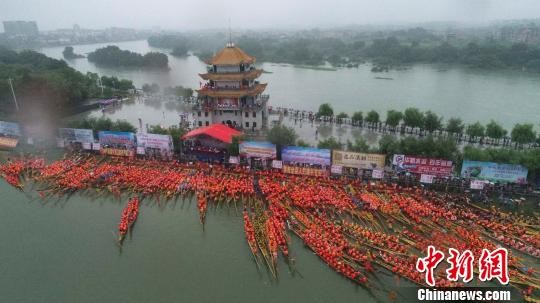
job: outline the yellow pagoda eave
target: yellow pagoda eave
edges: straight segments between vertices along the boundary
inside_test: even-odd
[[[199,74],[200,77],[205,80],[222,81],[240,81],[245,79],[250,80],[258,78],[262,73],[262,69],[254,69],[246,72],[232,73],[209,73]]]
[[[247,64],[251,64],[255,63],[255,58],[246,54],[244,51],[239,48],[232,45],[229,45],[221,50],[209,60],[205,62],[210,65],[232,65]]]

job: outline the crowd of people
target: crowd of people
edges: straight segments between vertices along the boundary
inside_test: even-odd
[[[289,245],[291,235],[296,235],[329,266],[347,278],[368,288],[380,282],[377,276],[384,270],[418,285],[426,285],[423,275],[415,271],[414,261],[424,255],[428,245],[435,245],[441,250],[451,248],[468,249],[476,253],[483,248],[490,249],[500,246],[506,247],[510,253],[509,261],[510,285],[522,290],[526,300],[537,292],[539,279],[534,267],[540,257],[540,217],[502,211],[494,207],[484,207],[470,202],[467,196],[459,193],[441,192],[415,186],[403,186],[397,183],[363,182],[359,179],[318,177],[285,174],[275,170],[253,171],[237,165],[229,166],[199,162],[156,161],[133,158],[109,158],[90,155],[73,155],[47,164],[41,159],[15,159],[0,165],[0,175],[19,188],[23,189],[22,176],[49,187],[39,193],[43,199],[76,191],[96,189],[118,195],[123,192],[144,197],[164,197],[171,201],[178,196],[196,195],[201,219],[204,224],[207,203],[215,203],[231,206],[241,204],[247,241],[256,261],[265,264],[276,278],[279,256],[294,267]],[[446,280],[445,269],[442,265],[435,273],[438,286],[457,286],[461,283]],[[156,203],[154,199],[147,199],[148,203]]]

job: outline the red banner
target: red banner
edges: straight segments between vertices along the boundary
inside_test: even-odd
[[[447,177],[446,176],[451,176],[453,167],[452,168],[453,162],[449,160],[438,159],[410,156],[406,155],[403,160],[402,167],[408,171],[414,173],[431,175]]]
[[[318,177],[328,176],[328,172],[325,170],[312,168],[283,165],[283,172],[285,173],[301,175],[317,176]]]

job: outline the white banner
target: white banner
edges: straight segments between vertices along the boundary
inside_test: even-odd
[[[372,173],[372,178],[377,179],[382,179],[384,176],[384,171],[382,170],[373,170]]]
[[[470,187],[472,189],[482,190],[485,187],[483,186],[487,183],[483,180],[471,180]]]
[[[69,142],[78,142],[82,143],[84,142],[91,143],[94,141],[93,132],[91,129],[81,129],[65,128],[61,128],[57,131],[59,131],[59,135],[64,139]]]
[[[232,164],[238,164],[239,162],[239,157],[235,156],[230,156],[229,159],[229,163]]]
[[[100,143],[93,143],[92,145],[92,149],[96,151],[99,151],[100,149]]]
[[[273,160],[272,163],[272,167],[278,169],[282,169],[282,161],[280,160]]]
[[[331,173],[334,174],[339,174],[341,175],[343,171],[343,166],[341,165],[332,165],[331,168]]]
[[[144,155],[145,153],[145,148],[141,146],[138,146],[136,150],[136,153],[140,155]]]
[[[65,146],[65,144],[64,139],[60,138],[56,138],[57,146],[57,147],[62,148],[66,147]]]
[[[83,142],[82,144],[82,148],[85,150],[91,150],[92,148],[91,143],[87,142]]]
[[[430,184],[433,183],[434,177],[436,176],[425,174],[421,174],[420,181],[422,183],[426,183]]]
[[[146,148],[151,148],[163,150],[172,150],[172,139],[170,135],[153,134],[147,133],[137,133],[137,144]]]

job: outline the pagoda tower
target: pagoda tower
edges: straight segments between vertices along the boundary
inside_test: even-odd
[[[255,58],[247,54],[230,42],[213,57],[207,61],[207,72],[199,75],[204,81],[198,91],[198,103],[194,107],[195,127],[207,126],[214,123],[225,124],[238,129],[253,130],[259,130],[266,126],[268,116],[267,103],[269,96],[263,94],[267,84],[260,83],[256,79],[262,74],[262,70],[254,68]]]

